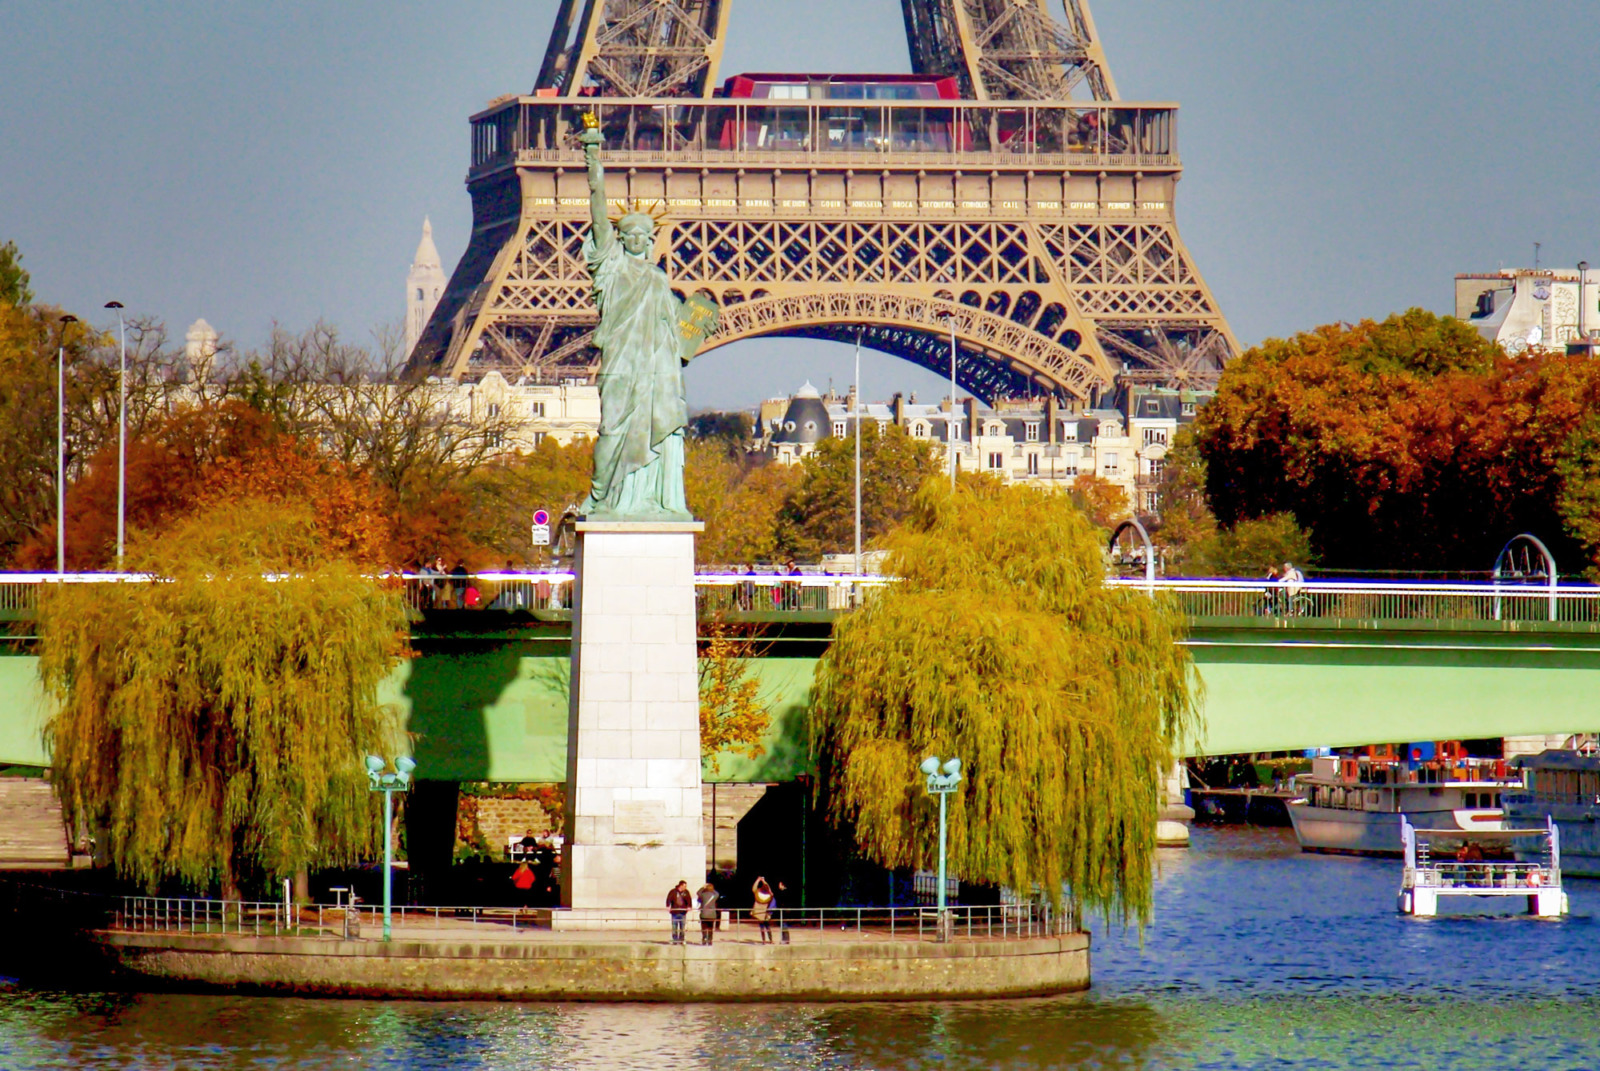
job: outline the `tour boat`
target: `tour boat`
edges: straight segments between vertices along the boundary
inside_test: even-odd
[[[1561,837],[1554,822],[1547,818],[1542,827],[1472,831],[1414,828],[1402,814],[1400,824],[1403,847],[1404,869],[1397,904],[1399,912],[1421,918],[1438,915],[1441,902],[1459,898],[1524,900],[1529,915],[1545,918],[1563,917],[1569,910],[1568,896],[1562,887]]]
[[[1559,831],[1567,872],[1573,876],[1600,877],[1600,757],[1562,748],[1516,759],[1511,762],[1522,773],[1522,784],[1505,792],[1502,798],[1506,826],[1520,829],[1541,827],[1550,819]]]
[[[1301,850],[1308,852],[1398,856],[1402,854],[1401,820],[1403,815],[1414,827],[1463,831],[1503,829],[1502,793],[1517,787],[1502,761],[1459,758],[1411,764],[1362,758],[1319,757],[1313,760],[1313,772],[1295,777],[1298,796],[1286,805]]]

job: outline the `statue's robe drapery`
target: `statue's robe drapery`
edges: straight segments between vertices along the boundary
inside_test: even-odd
[[[628,255],[612,227],[597,238],[594,230],[584,244],[584,256],[593,280],[593,294],[601,316],[594,340],[602,354],[600,371],[601,427],[595,450],[593,485],[579,511],[591,519],[634,520],[690,520],[683,486],[684,434],[687,418],[678,323],[679,303],[663,270],[645,258]]]

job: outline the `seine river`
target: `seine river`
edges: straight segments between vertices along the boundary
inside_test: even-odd
[[[1301,856],[1287,831],[1199,831],[1190,851],[1163,852],[1155,921],[1140,940],[1096,926],[1093,991],[1073,997],[1014,1002],[905,1005],[711,1006],[688,1007],[386,1003],[231,997],[68,995],[0,989],[0,1069],[71,1068],[655,1069],[725,1071],[786,1068],[898,1071],[980,1068],[1443,1068],[1590,1069],[1600,1067],[1600,949],[1596,940],[1600,882],[1569,882],[1574,915],[1561,923],[1520,918],[1404,920],[1393,910],[1398,862]]]

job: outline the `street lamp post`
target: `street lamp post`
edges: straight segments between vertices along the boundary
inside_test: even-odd
[[[126,422],[126,343],[123,304],[114,300],[103,306],[108,309],[116,309],[119,321],[119,434],[117,524],[116,554],[117,570],[120,574],[124,569],[125,531]]]
[[[863,329],[858,327],[855,352],[854,384],[852,414],[854,425],[854,572],[858,577],[862,572],[862,489],[861,416],[861,385],[860,362],[862,334]]]
[[[392,793],[407,791],[416,765],[410,757],[402,756],[394,760],[395,772],[387,772],[385,759],[370,755],[364,760],[370,784],[369,790],[384,793],[384,813],[383,930],[382,941],[391,941],[392,881]]]
[[[957,368],[957,342],[956,317],[952,308],[949,319],[950,323],[950,419],[948,439],[949,457],[949,474],[951,490],[954,491],[956,482],[956,470],[955,441],[958,428],[956,420]]]
[[[65,338],[68,324],[79,322],[77,318],[69,314],[62,317],[60,321],[61,332],[58,343],[57,441],[56,446],[57,474],[56,484],[57,496],[57,575],[65,574],[65,442],[64,419],[64,360]]]
[[[956,757],[941,763],[939,758],[931,756],[923,760],[919,768],[926,777],[926,789],[929,794],[939,796],[939,844],[937,898],[937,911],[939,922],[939,940],[948,940],[949,920],[947,914],[946,875],[947,866],[946,835],[946,797],[956,789],[961,780],[961,761]]]

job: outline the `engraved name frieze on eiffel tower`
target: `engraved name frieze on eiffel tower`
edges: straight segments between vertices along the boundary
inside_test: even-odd
[[[679,292],[704,294],[722,308],[721,324],[706,348],[765,334],[855,340],[937,370],[947,370],[953,329],[961,384],[981,397],[1054,394],[1067,403],[1093,399],[1121,380],[1176,387],[1208,388],[1238,346],[1178,234],[1173,203],[1179,172],[1174,105],[1120,100],[1085,0],[1061,0],[1056,18],[1046,0],[901,0],[913,73],[894,75],[737,76],[717,82],[730,0],[562,0],[533,95],[501,97],[471,119],[472,239],[412,356],[414,368],[471,379],[490,370],[548,380],[593,376],[595,313],[581,251],[589,214],[582,150],[576,141],[584,111],[600,117],[610,194],[619,208],[637,201],[665,212],[656,251]]]

